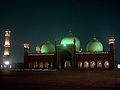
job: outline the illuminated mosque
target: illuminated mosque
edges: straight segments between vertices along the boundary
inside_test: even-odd
[[[58,45],[56,40],[54,45],[49,41],[48,41],[41,46],[37,46],[36,49],[36,53],[33,53],[29,52],[29,44],[27,43],[24,44],[24,68],[27,69],[41,69],[41,70],[45,69],[49,69],[66,70],[71,70],[78,69],[76,70],[92,69],[111,70],[115,68],[115,62],[114,58],[115,54],[115,41],[114,37],[111,37],[108,39],[109,49],[108,51],[103,51],[103,44],[95,37],[94,37],[87,43],[86,47],[86,51],[82,51],[82,48],[81,48],[79,39],[72,34],[72,32],[69,32],[61,41]]]

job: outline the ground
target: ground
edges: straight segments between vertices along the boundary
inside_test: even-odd
[[[87,70],[89,71],[63,71],[45,72],[11,72],[5,71],[0,72],[0,88],[4,89],[5,90],[7,89],[12,90],[68,90],[66,89],[73,90],[105,90],[120,90],[120,72],[119,70],[109,71],[110,70],[103,71],[99,71],[93,70],[95,71],[91,71]]]

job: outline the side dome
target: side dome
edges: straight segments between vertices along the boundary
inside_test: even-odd
[[[46,43],[42,45],[41,49],[41,53],[54,53],[55,51],[55,46],[49,41],[46,42]]]
[[[103,46],[101,42],[99,41],[94,37],[90,42],[89,41],[86,47],[86,50],[89,52],[102,52],[103,50]]]
[[[65,45],[73,44],[72,45],[74,44],[74,40],[75,38],[76,51],[79,52],[80,50],[80,43],[79,39],[74,36],[70,31],[68,35],[67,35],[62,39],[60,44]]]

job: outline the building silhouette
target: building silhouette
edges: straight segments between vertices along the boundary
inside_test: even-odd
[[[97,40],[95,36],[90,40],[86,46],[86,51],[82,51],[82,48],[80,47],[80,43],[79,39],[72,34],[72,32],[70,32],[62,39],[60,44],[56,44],[58,43],[55,41],[55,45],[48,41],[46,43],[39,47],[38,45],[36,48],[36,53],[33,53],[29,52],[29,43],[25,43],[24,46],[24,68],[27,69],[54,69],[61,70],[59,69],[67,70],[78,69],[76,70],[92,69],[90,70],[96,69],[100,69],[104,70],[105,69],[110,70],[115,68],[115,59],[114,61],[115,53],[115,41],[114,37],[111,37],[108,39],[109,49],[108,51],[103,51],[103,47],[102,43],[98,40]]]

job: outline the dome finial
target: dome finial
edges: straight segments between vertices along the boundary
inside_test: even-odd
[[[71,27],[70,29],[69,27],[69,33],[73,32],[72,31]]]
[[[94,33],[93,38],[93,40],[96,40],[96,37]]]
[[[72,37],[74,36],[71,31],[71,28],[69,28],[69,32],[67,36]]]
[[[94,33],[93,38],[95,38],[95,34]]]

